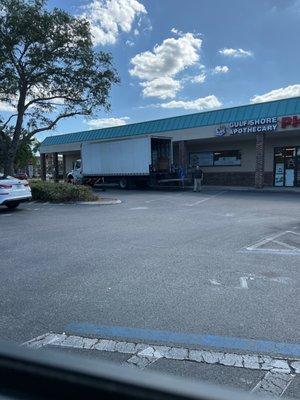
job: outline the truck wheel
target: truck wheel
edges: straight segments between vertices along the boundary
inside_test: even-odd
[[[67,182],[69,183],[73,183],[74,181],[74,180],[73,176],[69,175],[67,178]]]
[[[124,178],[121,178],[119,181],[119,187],[124,190],[125,189],[129,188],[128,187],[128,179]]]

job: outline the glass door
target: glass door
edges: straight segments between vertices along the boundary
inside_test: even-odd
[[[292,187],[298,184],[300,185],[300,155],[299,148],[296,153],[296,147],[287,147],[285,148],[281,147],[279,148],[275,148],[274,159],[274,185],[278,187],[283,186]]]
[[[285,149],[285,186],[290,187],[294,186],[295,182],[295,167],[296,155],[296,151],[295,147],[290,147]]]
[[[284,148],[275,148],[275,153],[274,158],[275,162],[274,171],[275,169],[274,178],[275,176],[274,182],[274,186],[281,187],[279,186],[284,186]]]
[[[300,188],[300,147],[297,147],[296,152],[296,159],[295,176],[295,186],[299,186]]]

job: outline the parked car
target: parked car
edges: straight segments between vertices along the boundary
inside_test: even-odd
[[[29,184],[26,180],[22,180],[9,176],[0,175],[0,205],[5,205],[10,209],[14,209],[18,207],[21,202],[25,202],[30,200],[32,196],[31,191]]]
[[[18,173],[16,173],[12,176],[15,178],[22,180],[26,180],[28,179],[28,175],[26,173],[22,172]]]

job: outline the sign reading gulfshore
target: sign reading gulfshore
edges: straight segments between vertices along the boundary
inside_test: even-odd
[[[274,117],[270,118],[266,118],[246,120],[237,122],[231,122],[229,125],[231,132],[232,135],[237,134],[247,133],[266,132],[274,131],[277,129],[278,125],[278,121],[277,117]]]

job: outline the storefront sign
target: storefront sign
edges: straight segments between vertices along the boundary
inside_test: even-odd
[[[283,129],[291,127],[295,128],[299,126],[300,126],[300,118],[297,116],[288,116],[286,117],[282,117],[281,122],[281,126]]]
[[[278,127],[278,122],[279,122],[277,117],[267,118],[254,119],[235,122],[230,122],[227,126],[223,125],[220,126],[215,129],[215,136],[224,136],[228,134],[230,135],[252,133],[265,132],[269,132],[276,131]],[[286,120],[287,127],[294,120]],[[297,120],[300,125],[300,118]],[[286,118],[291,118],[289,117],[283,117]]]
[[[245,120],[230,123],[225,125],[221,125],[215,129],[215,135],[220,136],[242,134],[264,132],[271,132],[276,131],[279,127],[283,129],[288,129],[300,127],[300,116],[295,115],[293,116],[285,116],[280,118],[276,117],[269,117],[257,119]]]
[[[226,126],[222,125],[222,126],[216,128],[216,132],[215,130],[216,136],[222,136],[226,135],[227,130]]]
[[[277,163],[275,167],[275,186],[283,186],[284,182],[284,163]]]
[[[278,121],[277,117],[274,117],[270,118],[266,118],[246,120],[237,122],[233,122],[229,124],[230,129],[231,131],[231,135],[247,133],[270,132],[274,131],[277,129],[278,125]]]

